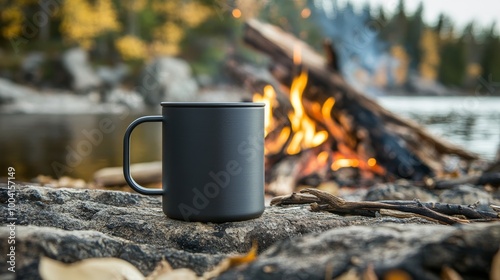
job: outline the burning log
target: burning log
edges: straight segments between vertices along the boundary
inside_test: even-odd
[[[307,154],[306,151],[314,150],[316,162],[334,171],[344,167],[353,167],[365,172],[382,175],[391,178],[402,178],[417,180],[443,174],[445,156],[454,156],[466,162],[478,159],[477,155],[464,150],[432,135],[413,121],[406,120],[386,110],[371,99],[358,92],[345,81],[339,73],[335,53],[329,43],[325,44],[328,60],[326,60],[305,43],[275,26],[250,19],[245,26],[244,41],[258,50],[269,55],[273,60],[271,72],[280,85],[274,86],[275,91],[289,92],[289,103],[275,97],[277,92],[267,93],[263,90],[255,90],[260,93],[257,100],[275,104],[269,113],[266,125],[266,154],[268,158],[281,158],[285,155]],[[277,113],[285,118],[278,119]]]

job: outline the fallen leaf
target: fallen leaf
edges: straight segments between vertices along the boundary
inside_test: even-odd
[[[173,269],[170,264],[169,262],[164,259],[161,259],[163,260],[159,262],[155,268],[145,279],[146,280],[153,280],[157,278],[159,276],[173,271]]]
[[[176,269],[161,275],[159,275],[153,280],[196,280],[201,279],[203,278],[199,278],[195,272],[189,269],[185,268],[179,268],[181,269]]]
[[[441,273],[441,279],[446,280],[462,280],[462,277],[452,268],[445,265],[446,266],[443,266]]]
[[[233,267],[243,264],[249,263],[254,261],[257,257],[257,249],[258,247],[257,242],[254,241],[252,246],[249,252],[245,255],[229,257],[220,262],[218,265],[211,270],[203,274],[203,279],[210,279],[219,275],[223,272]]]
[[[47,280],[64,280],[68,279],[77,280],[83,280],[90,279],[99,280],[114,279],[137,280],[142,280],[145,278],[138,269],[128,262],[117,258],[96,258],[83,260],[70,264],[66,264],[46,257],[42,257],[39,266],[39,272],[42,279]]]
[[[195,272],[187,268],[173,269],[169,263],[165,260],[161,261],[150,275],[146,279],[138,269],[128,262],[124,260],[116,258],[93,258],[80,261],[71,264],[67,264],[42,256],[39,267],[39,272],[43,280],[64,280],[68,279],[75,280],[85,280],[89,279],[96,280],[106,279],[133,280],[199,280],[210,279],[233,267],[254,261],[257,257],[257,242],[254,242],[249,252],[244,255],[226,258],[210,271],[204,273],[202,277],[198,277]]]
[[[229,257],[228,259],[230,262],[230,267],[232,267],[247,263],[253,262],[257,257],[257,255],[258,245],[256,241],[254,241],[251,248],[247,254],[241,256],[237,256]]]
[[[346,272],[342,274],[336,278],[333,279],[338,280],[360,280],[361,278],[359,274],[357,273],[356,269],[352,268]]]
[[[500,278],[500,249],[495,255],[493,258],[491,266],[490,279],[493,280],[499,280]]]
[[[362,279],[365,280],[378,280],[378,278],[375,272],[373,264],[369,264],[365,270],[362,275]]]
[[[410,274],[403,270],[399,269],[394,269],[389,271],[384,275],[383,279],[386,280],[411,280],[412,278]]]

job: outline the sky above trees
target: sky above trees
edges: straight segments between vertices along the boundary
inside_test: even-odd
[[[496,0],[476,0],[472,1],[468,0],[424,0],[420,1],[414,0],[409,1],[405,1],[405,5],[409,13],[413,13],[418,7],[421,1],[424,7],[423,16],[424,21],[430,24],[436,23],[440,13],[444,13],[452,19],[457,27],[461,29],[467,27],[465,26],[473,20],[478,26],[485,27],[489,27],[496,20],[497,22],[496,29],[500,34],[500,5],[500,1]],[[369,3],[373,7],[383,6],[385,11],[391,14],[397,9],[399,0],[350,0],[356,7],[362,7],[365,3]],[[338,0],[339,4],[349,2],[346,0]]]

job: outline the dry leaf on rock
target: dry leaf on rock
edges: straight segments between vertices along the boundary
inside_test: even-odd
[[[159,262],[155,268],[145,279],[146,280],[153,280],[157,278],[159,276],[170,272],[174,270],[173,269],[170,264],[169,262],[164,259],[161,259],[163,260]]]
[[[195,272],[189,269],[185,268],[179,268],[181,269],[176,269],[172,271],[159,275],[158,276],[153,279],[155,280],[200,280],[204,278],[199,278]]]
[[[462,280],[462,278],[455,270],[450,267],[446,266],[443,266],[441,274],[441,279],[446,280]]]
[[[362,275],[362,279],[365,280],[378,280],[378,278],[375,272],[373,264],[369,264],[365,270]]]
[[[42,257],[39,266],[40,277],[45,280],[65,280],[69,279],[76,280],[85,280],[89,279],[100,280],[114,279],[137,280],[142,280],[145,278],[138,269],[128,262],[117,258],[95,258],[83,260],[72,264],[66,264],[46,257]]]
[[[337,280],[361,280],[361,278],[359,274],[358,273],[355,268],[352,268],[350,269],[336,278],[334,279]]]
[[[213,269],[205,273],[202,277],[198,277],[195,272],[187,268],[173,269],[167,261],[163,260],[159,263],[152,273],[146,279],[138,269],[128,262],[124,260],[116,258],[93,258],[80,261],[70,264],[66,264],[46,257],[42,257],[39,265],[39,273],[43,280],[64,280],[68,279],[75,280],[88,280],[86,279],[99,280],[115,279],[124,280],[199,280],[210,279],[219,275],[230,268],[254,261],[257,256],[257,244],[255,241],[247,254],[240,256],[229,257],[221,262]]]
[[[412,279],[411,275],[407,272],[403,270],[399,269],[392,269],[385,273],[384,277],[383,275],[383,280],[410,280]]]
[[[233,267],[243,264],[249,263],[254,261],[257,257],[257,242],[253,242],[252,248],[250,250],[246,255],[229,257],[222,261],[215,267],[210,271],[203,273],[203,279],[210,279],[214,277],[218,276],[223,272]]]
[[[493,258],[491,266],[490,279],[493,280],[500,280],[500,249],[495,255]]]

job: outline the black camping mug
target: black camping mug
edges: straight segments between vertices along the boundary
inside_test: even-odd
[[[185,221],[218,222],[239,221],[258,217],[264,212],[264,104],[247,102],[224,103],[184,103],[162,102],[162,116],[146,116],[137,119],[130,124],[124,136],[123,171],[127,183],[137,192],[148,195],[163,195],[163,211],[168,217]],[[162,122],[162,189],[147,189],[137,184],[130,175],[130,137],[134,127],[145,122]]]

